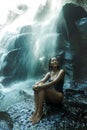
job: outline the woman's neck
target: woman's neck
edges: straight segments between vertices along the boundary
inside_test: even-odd
[[[53,68],[52,71],[55,72],[59,71],[59,69],[57,68]]]

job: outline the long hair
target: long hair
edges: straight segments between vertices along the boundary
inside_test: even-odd
[[[59,70],[60,68],[60,60],[58,56],[54,56],[54,57],[51,57],[49,60],[49,71],[53,70],[52,69],[51,65],[50,67],[51,59],[54,58],[55,57],[57,59],[59,63],[58,68]]]

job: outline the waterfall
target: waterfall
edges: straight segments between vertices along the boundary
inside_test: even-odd
[[[1,31],[1,40],[0,38],[1,47],[4,51],[0,53],[0,70],[2,75],[13,77],[15,76],[19,77],[23,77],[27,76],[31,77],[42,72],[47,71],[46,69],[47,67],[47,59],[48,59],[53,56],[56,55],[55,53],[57,43],[59,36],[56,29],[58,22],[58,10],[59,12],[61,8],[60,3],[61,5],[61,1],[52,1],[48,0],[38,4],[36,5],[34,10],[31,6],[30,9],[24,5],[17,6],[22,8],[21,9],[21,13],[22,11],[23,13],[16,17],[15,15],[18,15],[19,12],[15,12],[13,11],[13,16],[8,16],[12,14],[8,14],[6,23],[5,23],[3,28]],[[22,7],[24,7],[28,8],[24,10],[26,13],[23,12],[22,9],[25,9]],[[11,19],[7,19],[10,17],[12,17]]]
[[[6,88],[1,87],[1,91],[10,93],[10,91],[13,91],[11,95],[14,93],[17,95],[17,92],[14,91],[18,89],[19,94],[20,92],[19,88],[23,89],[22,94],[25,93],[25,86],[28,88],[34,81],[28,79],[34,79],[38,76],[42,75],[48,71],[48,62],[50,58],[51,57],[57,54],[56,49],[58,46],[58,40],[60,36],[57,32],[57,28],[59,15],[62,7],[62,0],[47,0],[39,1],[41,0],[36,0],[34,3],[30,1],[23,1],[22,4],[19,0],[19,3],[16,0],[14,3],[14,7],[7,8],[7,11],[4,19],[2,20],[5,22],[0,23],[0,35],[1,33],[0,42],[0,79],[2,86],[6,85],[8,87]],[[8,83],[11,79],[13,83],[8,86]],[[17,100],[14,95],[12,100]],[[7,94],[6,98],[5,96],[5,102],[8,95],[10,94]],[[21,80],[21,83],[17,81],[17,80]],[[3,93],[0,95],[4,95]],[[16,1],[17,3],[17,5],[16,6]]]

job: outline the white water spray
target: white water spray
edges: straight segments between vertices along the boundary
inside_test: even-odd
[[[4,12],[3,18],[0,24],[1,25],[0,36],[1,34],[0,41],[0,47],[3,48],[3,52],[0,53],[0,72],[7,64],[9,68],[10,66],[11,71],[9,72],[9,77],[13,76],[17,74],[20,77],[25,73],[21,74],[25,67],[29,75],[28,80],[31,75],[33,75],[34,77],[36,70],[39,74],[40,69],[47,71],[48,70],[45,70],[48,65],[47,60],[54,55],[55,55],[56,43],[58,39],[59,35],[56,30],[58,22],[59,15],[62,7],[62,0],[36,0],[31,2],[26,0],[22,1],[14,0],[14,2],[10,0],[7,0],[9,4],[5,7],[3,8],[5,13]],[[7,88],[3,88],[4,86],[0,87],[5,94],[9,92],[15,93],[14,94],[13,98],[18,91],[19,94],[19,88],[23,89],[22,90],[26,89],[26,86],[32,86],[27,84],[30,82],[26,82],[21,81],[21,83],[16,82],[18,83],[13,82],[10,87],[8,85]],[[19,57],[14,50],[17,50],[17,53],[21,56]],[[6,67],[5,74],[7,74],[8,70]],[[27,31],[26,33],[26,30],[29,26],[29,32]],[[25,32],[20,33],[23,28]],[[16,58],[12,57],[13,54],[16,55]],[[18,97],[14,99],[17,101]],[[11,57],[11,62],[10,59],[10,55]],[[6,98],[9,95],[7,94]],[[22,52],[22,53],[19,52],[23,51]],[[12,75],[10,75],[11,72]],[[2,15],[1,13],[0,16]],[[13,58],[13,63],[12,61]],[[22,99],[21,97],[20,100]]]

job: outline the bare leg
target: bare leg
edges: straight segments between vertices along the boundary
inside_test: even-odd
[[[35,111],[36,109],[36,112],[33,118],[32,122],[33,124],[38,123],[41,119],[43,115],[43,107],[44,101],[45,99],[50,102],[55,104],[62,103],[64,97],[62,93],[57,91],[54,89],[48,89],[46,90],[42,90],[38,91],[37,101],[38,99],[37,105]]]
[[[46,100],[50,102],[50,103],[57,104],[64,102],[63,101],[64,96],[63,93],[57,91],[53,88],[50,89],[50,88],[46,90]]]
[[[37,113],[39,102],[38,98],[39,100],[38,95],[39,97],[38,91],[34,91],[34,100],[35,106],[35,110],[33,114],[30,119],[31,122]]]
[[[43,115],[43,107],[45,96],[45,90],[40,90],[38,94],[38,106],[36,114],[33,119],[32,123],[34,124],[39,122],[41,119]]]

